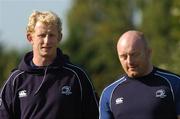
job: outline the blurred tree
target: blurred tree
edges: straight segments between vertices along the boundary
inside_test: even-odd
[[[1,58],[0,63],[0,77],[1,75],[0,82],[0,86],[4,83],[5,79],[6,81],[12,69],[14,69],[16,67],[19,60],[18,61],[19,57],[19,55],[16,51],[12,51],[8,53],[4,53],[0,55],[0,60]]]
[[[20,55],[17,51],[13,49],[8,51],[5,51],[3,46],[4,46],[1,42],[0,45],[0,88],[2,85],[8,77],[12,69],[16,67],[19,60]],[[0,36],[0,41],[2,41],[2,39]]]
[[[142,23],[139,27],[146,35],[149,39],[150,42],[153,49],[153,63],[163,68],[171,70],[177,73],[180,73],[179,67],[180,65],[179,60],[180,62],[180,53],[179,55],[180,49],[180,34],[179,36],[180,30],[180,1],[178,0],[158,0],[160,1],[154,0],[137,0],[138,6],[138,8],[140,8],[142,12]]]
[[[117,77],[122,71],[117,55],[116,50],[116,44],[117,40],[122,33],[127,30],[132,29],[137,29],[143,31],[150,42],[151,46],[153,50],[153,54],[152,59],[154,64],[163,68],[167,68],[177,72],[178,68],[176,65],[180,66],[179,59],[180,61],[180,55],[179,55],[180,49],[180,43],[178,39],[180,38],[179,34],[180,26],[179,28],[180,14],[180,1],[176,0],[135,0],[110,0],[112,1],[106,0],[75,0],[74,5],[71,10],[68,17],[69,22],[69,37],[63,46],[64,50],[71,56],[73,57],[73,61],[77,63],[81,63],[88,70],[99,93],[101,92],[104,87],[113,81],[117,79]],[[179,52],[174,52],[175,51],[179,51]]]
[[[171,16],[170,12],[172,1],[168,0],[138,0],[139,6],[140,9],[141,7],[142,15],[142,23],[140,27],[139,27],[145,34],[149,40],[151,44],[153,51],[153,63],[161,67],[167,68],[169,63],[171,62],[171,58],[167,58],[167,54],[170,54],[171,52],[171,47],[169,44],[170,41],[173,45],[174,41],[170,38],[170,30],[171,32],[170,24],[170,20]]]
[[[74,1],[74,5],[71,10],[68,17],[69,22],[69,36],[68,40],[64,43],[64,49],[72,58],[74,62],[79,63],[88,70],[98,91],[100,93],[105,86],[116,79],[120,72],[122,72],[121,68],[116,51],[116,43],[121,33],[129,29],[134,28],[132,21],[132,10],[131,6],[128,1],[118,0],[85,0],[87,1],[81,0]]]
[[[171,39],[175,41],[175,44],[169,44],[172,48],[172,53],[171,51],[172,57],[172,61],[169,65],[172,70],[180,74],[180,69],[179,71],[180,64],[179,60],[180,62],[180,34],[179,36],[180,32],[180,1],[178,0],[173,0],[172,2],[172,6],[170,11],[171,13],[171,29],[170,33]]]

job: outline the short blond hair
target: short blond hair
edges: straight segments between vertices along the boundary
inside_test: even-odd
[[[29,19],[28,24],[26,30],[28,35],[29,34],[30,34],[34,32],[34,29],[37,22],[41,22],[46,24],[49,25],[53,25],[57,26],[57,28],[59,36],[61,36],[62,28],[62,24],[60,19],[54,12],[50,11],[46,11],[42,12],[38,11],[34,11],[29,17]]]

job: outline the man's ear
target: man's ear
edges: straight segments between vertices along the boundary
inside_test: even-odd
[[[33,44],[32,35],[31,34],[27,34],[26,36],[28,41],[32,44]]]
[[[59,43],[62,39],[62,32],[59,36],[58,42],[59,40]]]

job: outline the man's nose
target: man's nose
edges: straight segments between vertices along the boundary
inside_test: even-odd
[[[50,42],[50,38],[48,34],[47,34],[44,40],[44,43],[48,44]]]
[[[134,60],[134,58],[132,56],[128,55],[127,60],[128,64],[131,64],[129,65],[133,64]]]

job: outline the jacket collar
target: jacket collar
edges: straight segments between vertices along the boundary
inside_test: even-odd
[[[18,69],[29,72],[40,73],[40,72],[44,72],[45,68],[48,67],[48,69],[53,69],[51,70],[62,68],[62,66],[66,63],[70,63],[69,58],[68,56],[63,54],[61,50],[58,48],[57,49],[57,55],[53,62],[49,66],[41,67],[32,66],[31,62],[33,57],[33,53],[32,51],[25,54],[25,55],[21,61],[18,67]]]

